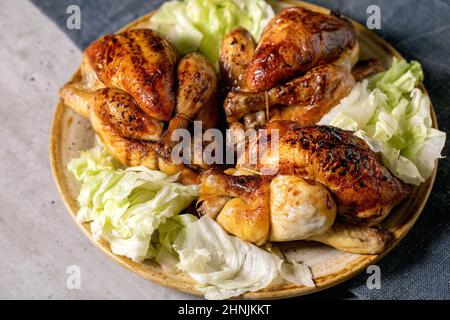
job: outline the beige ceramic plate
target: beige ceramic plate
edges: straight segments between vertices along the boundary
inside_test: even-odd
[[[310,266],[317,286],[313,288],[291,285],[286,285],[267,288],[258,292],[245,294],[242,298],[253,299],[283,298],[302,295],[319,291],[341,283],[359,273],[388,253],[390,249],[382,255],[367,256],[345,253],[326,246],[310,242],[294,242],[281,249],[289,256],[294,256]],[[60,101],[55,110],[52,124],[50,140],[50,157],[53,174],[62,197],[73,218],[78,210],[76,199],[79,191],[79,185],[66,168],[69,161],[78,156],[80,151],[88,149],[95,144],[94,133],[88,121],[75,113]],[[79,225],[88,238],[116,262],[145,278],[159,284],[193,294],[199,295],[192,280],[185,275],[166,273],[154,262],[135,263],[126,258],[115,255],[111,252],[108,244],[104,241],[95,242],[92,238],[89,225]],[[417,220],[428,198],[435,179],[436,169],[431,178],[419,187],[414,189],[410,197],[392,212],[384,224],[395,234],[396,240],[391,249],[404,237]],[[401,58],[400,54],[385,41],[358,23],[354,23],[361,46],[362,58],[379,58],[385,65],[389,65],[393,56]],[[301,2],[284,0],[278,2],[274,6],[277,11],[284,6],[300,5],[319,12],[329,13],[328,9]],[[148,20],[151,12],[126,27],[125,29],[138,27]],[[437,126],[435,115],[432,109],[433,126]]]

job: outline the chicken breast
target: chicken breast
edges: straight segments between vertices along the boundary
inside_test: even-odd
[[[334,16],[318,13],[299,7],[286,8],[272,19],[263,32],[260,42],[257,47],[253,59],[246,72],[246,82],[251,91],[257,92],[267,90],[276,85],[294,78],[316,66],[330,63],[339,58],[344,51],[352,49],[356,43],[355,31],[348,21]]]
[[[85,54],[99,79],[105,86],[120,89],[131,95],[141,109],[148,115],[157,120],[168,121],[172,116],[175,106],[174,81],[174,72],[178,59],[178,53],[175,47],[155,31],[148,29],[134,29],[119,34],[109,35],[103,37],[93,43],[85,50]]]
[[[296,176],[280,175],[274,178],[270,184],[270,208],[271,216],[270,240],[275,242],[299,240],[307,239],[311,236],[321,234],[328,230],[334,223],[336,215],[336,205],[331,194],[325,187],[318,183],[313,181],[309,181]]]
[[[246,153],[250,154],[263,150],[257,163],[248,163],[248,157],[245,153],[239,160],[237,168],[243,167],[258,171],[277,172],[281,174],[290,174],[319,182],[332,192],[337,203],[338,213],[349,221],[372,225],[377,224],[387,216],[391,209],[403,200],[409,194],[410,189],[391,174],[388,169],[383,166],[374,152],[370,150],[366,143],[351,132],[328,126],[303,127],[297,123],[286,121],[274,121],[267,126],[269,143],[264,147],[258,145],[257,139],[250,144]],[[271,133],[276,131],[279,137],[278,141],[271,141]]]

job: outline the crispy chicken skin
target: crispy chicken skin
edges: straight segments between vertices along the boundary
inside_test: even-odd
[[[373,225],[378,223],[386,217],[392,208],[402,201],[410,193],[410,188],[402,183],[389,172],[379,161],[376,154],[370,150],[366,143],[351,132],[328,126],[303,127],[297,123],[286,121],[273,121],[267,127],[269,142],[257,164],[245,164],[245,154],[239,159],[237,168],[243,167],[263,172],[277,172],[283,174],[291,174],[322,183],[326,187],[333,193],[338,207],[338,213],[349,221]],[[273,129],[278,130],[279,137],[278,142],[270,143],[270,133]],[[252,154],[259,143],[250,143],[247,153]]]
[[[304,126],[311,126],[315,124],[339,102],[343,98],[349,94],[355,83],[353,76],[348,72],[340,67],[330,64],[314,68],[305,75],[282,85],[269,89],[267,93],[235,92],[230,92],[227,97],[224,103],[224,107],[228,123],[232,123],[243,118],[245,124],[251,123],[247,117],[250,113],[250,117],[256,112],[270,108],[270,120],[287,120],[296,121]],[[258,121],[257,126],[265,125],[265,121]]]
[[[274,242],[298,240],[306,240],[320,242],[346,252],[361,254],[378,254],[384,251],[394,236],[390,232],[379,227],[360,226],[335,222],[336,205],[328,190],[319,183],[289,175],[263,176],[241,170],[229,170],[225,172],[215,168],[202,173],[198,212],[203,215],[208,215],[215,220],[228,232],[244,240],[260,245],[270,240]]]
[[[104,88],[94,92],[91,97],[89,117],[92,126],[103,145],[111,155],[123,164],[130,167],[139,166],[144,166],[150,169],[159,170],[167,174],[171,174],[181,173],[180,180],[183,184],[195,184],[199,183],[197,174],[189,168],[182,165],[175,165],[162,161],[157,152],[159,144],[156,138],[161,136],[162,126],[162,122],[151,120],[137,105],[133,98],[129,95],[121,90],[109,88]]]
[[[173,131],[180,128],[190,129],[192,120],[202,121],[203,129],[215,127],[217,119],[217,100],[218,80],[213,66],[200,54],[189,54],[179,61],[176,49],[167,41],[150,29],[135,29],[119,34],[102,37],[87,48],[84,54],[80,74],[60,90],[60,96],[64,103],[85,117],[89,118],[94,129],[106,149],[123,164],[129,166],[145,166],[151,169],[158,169],[168,174],[182,173],[181,181],[186,184],[197,183],[198,175],[192,170],[182,164],[178,165],[171,162],[171,150],[173,146],[171,139]]]
[[[252,61],[256,46],[255,41],[250,33],[246,29],[239,27],[226,34],[222,42],[219,55],[219,62],[221,78],[228,89],[244,91],[248,91],[245,75],[246,70],[248,66]]]
[[[170,120],[175,106],[174,83],[174,72],[178,58],[178,53],[171,43],[164,39],[155,31],[148,29],[135,29],[123,33],[104,36],[90,45],[84,52],[101,82],[106,86],[120,89],[130,94],[142,110],[154,119],[165,121]]]
[[[260,245],[265,243],[269,238],[270,221],[269,184],[271,177],[267,176],[252,176],[248,175],[236,176],[230,175],[216,168],[201,173],[201,178],[200,201],[209,199],[199,211],[214,216],[217,222],[228,232],[239,237],[240,239]]]
[[[253,59],[246,72],[246,82],[251,91],[262,91],[267,90],[278,84],[296,77],[316,66],[329,63],[337,59],[346,50],[354,46],[356,42],[355,31],[350,23],[337,17],[318,13],[299,7],[291,7],[283,10],[267,25],[263,32],[260,42],[257,47]]]
[[[177,79],[178,81],[176,99],[177,97],[177,104],[174,117],[170,121],[163,138],[158,149],[161,157],[167,160],[170,158],[171,147],[178,142],[171,139],[175,130],[188,128],[192,120],[201,121],[204,130],[214,127],[217,121],[218,89],[218,79],[214,67],[206,58],[199,54],[195,53],[191,53],[182,58],[177,69]]]
[[[149,129],[153,130],[146,115],[143,116],[143,112],[137,105],[133,98],[125,92],[117,89],[106,88],[98,90],[94,93],[90,111],[90,120],[94,130],[97,134],[105,148],[118,160],[125,165],[130,166],[145,166],[151,169],[157,169],[158,167],[154,141],[137,138],[148,135]],[[154,137],[153,132],[150,136]]]
[[[96,91],[94,99],[94,109],[89,116],[100,118],[96,122],[100,121],[107,124],[106,132],[97,132],[101,137],[110,133],[127,138],[143,140],[156,141],[161,137],[164,126],[162,122],[153,119],[147,116],[139,107],[131,96],[123,91],[117,89],[107,88]]]

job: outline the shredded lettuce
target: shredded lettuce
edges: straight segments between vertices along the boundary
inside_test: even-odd
[[[270,19],[274,18],[274,13],[272,7],[263,0],[186,0],[184,1],[170,1],[163,4],[157,12],[150,18],[149,27],[156,30],[168,38],[179,50],[183,55],[197,50],[208,58],[214,65],[217,61],[221,42],[226,33],[239,26],[246,28],[258,42],[263,29]]]
[[[418,185],[430,177],[435,165],[435,160],[442,157],[441,152],[445,144],[446,136],[444,132],[432,128],[431,109],[431,103],[428,97],[417,86],[423,79],[423,72],[419,63],[415,61],[409,63],[404,60],[394,59],[392,66],[386,71],[375,75],[370,81],[366,80],[356,84],[351,93],[326,115],[318,123],[335,126],[347,130],[355,131],[355,135],[365,140],[373,151],[381,153],[383,162],[391,171],[395,175],[403,181],[410,184]]]
[[[82,184],[78,200],[80,207],[77,218],[82,223],[89,222],[92,234],[96,240],[103,238],[109,242],[114,253],[128,257],[136,262],[157,257],[161,259],[168,256],[158,252],[162,249],[171,252],[167,245],[168,240],[175,238],[173,232],[176,228],[177,224],[182,226],[191,220],[188,218],[175,217],[198,197],[198,186],[184,186],[177,182],[177,176],[168,176],[160,172],[141,167],[122,169],[118,163],[99,146],[82,153],[81,157],[73,160],[69,163],[68,168]],[[160,226],[159,241],[155,243],[152,238]]]
[[[197,288],[204,294],[207,299],[225,299],[241,295],[246,292],[253,292],[265,288],[281,279],[300,285],[314,286],[311,272],[308,267],[300,263],[289,263],[276,255],[228,234],[213,220],[206,215],[197,221],[189,224],[180,232],[173,245],[179,256],[178,268],[191,276],[198,284]]]

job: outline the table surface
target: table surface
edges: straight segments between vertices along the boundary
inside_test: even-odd
[[[52,113],[57,101],[57,90],[67,81],[68,77],[77,67],[81,59],[81,52],[62,31],[28,1],[3,0],[0,12],[0,71],[1,122],[0,133],[3,142],[0,148],[0,164],[2,188],[0,195],[0,267],[0,299],[178,299],[190,299],[194,297],[146,281],[113,262],[89,242],[72,220],[59,196],[51,174],[48,152],[48,140]],[[67,286],[68,268],[73,265],[79,266],[81,273],[81,290],[69,290]]]
[[[52,113],[57,101],[57,92],[80,62],[81,52],[63,33],[28,1],[4,0],[0,12],[0,69],[2,74],[0,78],[1,118],[0,135],[2,139],[0,164],[2,189],[0,193],[0,270],[0,299],[180,299],[193,297],[148,282],[113,262],[90,243],[74,223],[60,199],[51,174],[48,152],[48,139]],[[68,277],[67,268],[72,265],[79,265],[81,273],[81,290],[69,290],[66,284]]]

